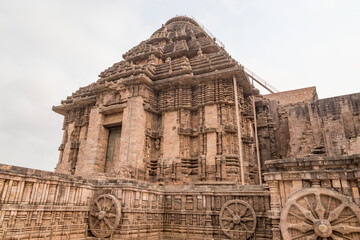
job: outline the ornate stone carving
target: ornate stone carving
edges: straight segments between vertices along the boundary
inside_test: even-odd
[[[96,237],[103,238],[110,236],[115,230],[119,224],[121,217],[121,205],[118,199],[114,196],[110,194],[104,194],[97,197],[94,201],[93,205],[91,206],[89,220],[90,230]]]
[[[249,204],[244,201],[240,200],[231,200],[226,202],[221,209],[219,216],[219,220],[222,231],[231,239],[247,239],[251,237],[255,230],[257,221],[255,212]]]
[[[155,150],[158,151],[160,150],[160,140],[158,137],[155,141]]]
[[[360,236],[360,209],[350,198],[332,190],[323,188],[308,188],[299,191],[290,197],[282,211],[280,221],[280,226],[283,238],[286,239],[302,239],[306,240],[315,239],[331,239],[335,240],[342,239],[358,239]]]

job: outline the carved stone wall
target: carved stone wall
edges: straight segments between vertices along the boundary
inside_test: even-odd
[[[194,185],[166,186],[134,180],[110,179],[87,179],[37,170],[0,165],[1,223],[1,236],[31,239],[44,238],[61,239],[65,238],[76,239],[90,238],[94,235],[98,237],[110,236],[116,239],[123,239],[144,237],[150,239],[173,239],[173,235],[186,236],[195,239],[211,238],[226,239],[237,239],[237,236],[246,236],[246,238],[271,239],[271,224],[267,218],[266,212],[270,209],[269,193],[262,186],[253,186],[249,188],[243,188],[234,184],[217,184],[211,183]],[[235,201],[246,202],[248,209],[239,206],[239,210],[233,206],[228,206],[234,214],[240,214],[243,210],[249,227],[241,230],[228,223],[230,214],[220,212],[228,202]],[[106,217],[112,220],[106,224],[115,222],[110,213],[105,213],[100,218],[100,212],[105,211],[105,201],[99,200],[103,196],[111,196],[119,205],[118,220],[112,229],[97,223]]]
[[[316,91],[312,98],[307,98],[300,102],[287,104],[285,100],[278,96],[268,95],[265,97],[273,100],[258,99],[257,104],[258,130],[261,153],[261,157],[263,161],[270,159],[294,157],[305,157],[314,155],[327,156],[344,156],[359,153],[359,119],[358,115],[360,99],[359,94],[354,94],[331,98],[316,100]],[[285,102],[285,105],[280,104]]]
[[[61,239],[62,236],[67,236],[71,238],[79,238],[86,236],[87,223],[89,208],[93,195],[93,189],[91,185],[83,180],[71,178],[70,176],[57,174],[43,171],[10,166],[0,164],[0,233],[4,240],[6,236],[12,239],[36,239],[47,238],[51,235],[55,238]]]
[[[334,235],[329,235],[325,234],[324,237],[332,237],[332,239],[357,239],[360,232],[360,228],[357,227],[349,231],[347,230],[353,226],[360,225],[360,218],[358,218],[360,211],[359,207],[360,203],[359,194],[359,155],[353,155],[351,156],[322,157],[294,158],[274,160],[269,160],[265,162],[268,171],[265,174],[265,179],[269,186],[271,197],[271,208],[269,216],[272,220],[273,226],[273,233],[274,239],[286,239],[286,237],[297,237],[304,240],[306,236],[322,237],[321,233],[315,231],[316,229],[307,222],[302,221],[298,222],[298,228],[289,224],[288,215],[289,211],[299,219],[307,219],[315,224],[318,219],[323,219],[323,223],[332,230]],[[314,217],[310,216],[305,216],[309,210],[315,213]],[[337,229],[338,222],[343,224],[344,229]],[[291,204],[297,203],[301,205],[292,207],[289,209]],[[351,212],[348,211],[346,206],[353,206]],[[320,214],[318,208],[324,208],[324,212]],[[308,207],[302,205],[307,200]],[[282,230],[282,238],[280,232],[280,227]],[[340,204],[343,208],[337,208]],[[314,197],[318,196],[318,200]],[[305,200],[300,199],[305,197]]]
[[[318,102],[319,114],[322,120],[323,127],[325,134],[325,143],[327,147],[326,149],[328,156],[345,155],[358,154],[360,150],[360,123],[359,119],[360,105],[360,94],[354,94],[319,100]]]

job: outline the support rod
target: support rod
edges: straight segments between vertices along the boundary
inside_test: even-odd
[[[269,87],[262,83],[252,76],[250,75],[248,75],[252,80],[256,82],[261,86],[267,90],[272,94],[275,92],[269,88]]]
[[[233,77],[234,90],[235,102],[236,113],[237,125],[238,138],[239,150],[240,165],[241,177],[241,185],[245,185],[244,170],[243,158],[242,141],[241,128],[239,114],[239,105],[238,101],[237,84],[236,78],[234,75]]]
[[[253,112],[254,118],[254,132],[255,138],[256,150],[257,162],[258,168],[259,180],[259,184],[262,185],[261,161],[260,157],[259,148],[258,138],[257,125],[256,111],[255,104],[255,97],[252,97]]]

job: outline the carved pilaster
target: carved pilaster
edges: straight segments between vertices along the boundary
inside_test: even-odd
[[[268,183],[270,191],[270,205],[271,209],[268,213],[268,217],[270,218],[272,223],[272,227],[273,239],[280,240],[281,238],[280,228],[279,224],[280,220],[280,210],[281,204],[278,181],[268,181]]]
[[[311,182],[311,186],[315,188],[320,188],[321,187],[321,183],[320,180],[316,179],[312,179]]]
[[[221,179],[221,156],[217,155],[216,158],[216,181],[220,181]]]

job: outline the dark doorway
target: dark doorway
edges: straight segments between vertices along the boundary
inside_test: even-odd
[[[121,126],[117,126],[115,127],[108,128],[109,132],[108,140],[106,157],[106,161],[105,172],[110,172],[112,169],[113,171],[113,161],[119,158],[120,148],[121,130]]]

